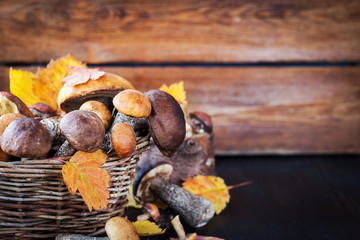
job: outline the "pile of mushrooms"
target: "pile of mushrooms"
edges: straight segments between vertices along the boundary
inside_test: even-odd
[[[156,145],[164,155],[171,156],[183,142],[186,133],[184,115],[178,102],[169,94],[160,90],[153,90],[143,93],[135,89],[131,83],[122,77],[109,73],[105,73],[97,79],[90,79],[84,83],[73,85],[64,85],[61,89],[58,96],[58,105],[62,112],[58,114],[46,104],[38,103],[28,107],[16,96],[8,92],[0,92],[0,134],[1,142],[0,161],[18,160],[20,158],[33,159],[72,156],[76,151],[93,152],[101,148],[108,155],[116,155],[120,158],[130,157],[136,148],[136,137],[150,133]]]

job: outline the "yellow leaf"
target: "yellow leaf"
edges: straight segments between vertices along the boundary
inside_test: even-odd
[[[186,178],[183,184],[183,188],[196,195],[201,196],[207,199],[212,202],[215,208],[216,213],[219,214],[226,206],[230,199],[230,194],[229,196],[228,188],[221,177],[211,176],[198,175],[193,178]]]
[[[38,97],[33,93],[32,89],[34,80],[37,76],[37,75],[31,72],[27,71],[17,70],[10,68],[9,72],[10,80],[10,89],[11,93],[15,95],[21,99],[27,106],[31,105],[40,101]]]
[[[87,206],[91,213],[93,207],[96,210],[107,209],[108,205],[109,191],[108,189],[110,180],[110,176],[106,170],[99,167],[107,161],[107,156],[100,149],[92,153],[85,152],[79,151],[75,153],[70,160],[70,161],[65,164],[62,169],[63,178],[71,194],[75,194],[77,190],[78,190]]]
[[[50,61],[46,68],[39,68],[36,74],[26,71],[16,70],[10,69],[10,91],[15,95],[21,99],[25,104],[29,106],[35,103],[41,102],[47,104],[53,108],[54,110],[58,111],[57,98],[60,90],[63,84],[62,84],[61,80],[69,74],[65,69],[69,66],[77,66],[86,67],[86,65],[82,63],[69,54],[59,59]]]
[[[70,54],[66,56],[55,60],[51,60],[49,64],[48,64],[46,68],[39,68],[37,74],[38,77],[36,78],[32,89],[35,95],[39,98],[40,102],[46,103],[50,106],[55,110],[58,110],[57,98],[60,90],[63,85],[64,84],[60,81],[65,77],[69,75],[66,69],[67,67],[72,66],[77,66],[86,67],[86,65],[79,61]]]
[[[128,199],[127,207],[131,207],[141,209],[142,207],[142,205],[136,202],[135,198],[134,200],[133,191],[133,183],[135,176],[135,174],[132,178],[132,179],[129,191],[127,195],[127,201]]]
[[[159,89],[168,93],[174,97],[179,103],[179,104],[183,104],[187,105],[186,97],[186,93],[184,89],[184,84],[182,80],[181,82],[175,83],[171,85],[168,87],[167,85],[163,84]]]
[[[135,227],[140,237],[141,236],[148,236],[159,235],[165,233],[166,229],[162,229],[157,225],[153,222],[146,220],[138,220],[140,221],[133,222],[133,224]]]

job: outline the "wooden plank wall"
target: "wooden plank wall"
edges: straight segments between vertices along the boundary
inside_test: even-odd
[[[360,2],[355,0],[306,0],[302,1],[280,0],[265,1],[255,0],[160,1],[132,0],[126,1],[104,0],[91,1],[79,0],[68,1],[24,0],[15,1],[1,0],[0,8],[0,88],[8,91],[8,67],[13,66],[22,69],[45,64],[51,59],[71,53],[77,58],[96,66],[103,66],[105,70],[124,76],[142,91],[159,88],[163,83],[170,84],[181,80],[185,82],[190,110],[202,110],[212,115],[215,127],[215,150],[217,154],[301,154],[324,153],[360,153]]]

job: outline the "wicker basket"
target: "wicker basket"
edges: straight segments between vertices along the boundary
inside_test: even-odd
[[[123,215],[125,206],[127,202],[127,195],[131,182],[131,177],[135,170],[137,162],[142,152],[149,149],[149,136],[137,138],[137,146],[135,151],[131,157],[120,159],[115,156],[108,157],[107,162],[101,166],[108,171],[111,177],[109,205],[107,210],[95,211],[89,212],[87,207],[79,193],[71,195],[66,186],[63,180],[61,170],[63,163],[52,159],[38,160],[30,160],[5,163],[0,163],[0,239],[51,238],[55,237],[58,233],[65,233],[69,232],[74,233],[89,234],[94,236],[104,232],[104,226],[107,220],[112,217],[118,215]]]

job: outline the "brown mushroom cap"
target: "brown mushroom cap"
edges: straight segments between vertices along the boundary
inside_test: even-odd
[[[107,221],[105,225],[105,229],[106,233],[110,240],[140,240],[140,238],[135,227],[129,220],[124,217],[120,217],[119,216],[111,218]]]
[[[79,150],[86,152],[93,152],[100,148],[104,139],[105,135],[105,129],[102,120],[95,113],[87,111],[79,110],[75,110],[65,115],[62,119],[60,123],[60,128],[62,133],[73,147]]]
[[[118,158],[124,158],[129,156],[135,151],[136,147],[136,137],[135,132],[133,128],[127,124],[123,123],[118,123],[113,126],[113,127],[111,131],[111,141],[113,145],[114,149],[117,154]]]
[[[148,118],[149,119],[151,131],[150,131],[156,145],[159,149],[163,155],[171,157],[177,150],[182,143],[185,137],[186,131],[186,125],[185,121],[184,114],[179,104],[174,97],[167,93],[163,91],[159,90],[152,90],[145,93],[145,95],[149,98],[152,107],[152,111]]]
[[[139,91],[137,90],[129,89],[121,92],[116,95],[113,100],[113,104],[116,109],[123,114],[137,118],[143,117],[147,117],[150,115],[151,111],[151,104],[149,100],[146,96],[146,95]]]
[[[105,97],[111,99],[119,92],[126,89],[134,89],[133,85],[125,79],[117,75],[109,73],[106,73],[100,77],[96,80],[90,79],[85,83],[80,84],[73,86],[63,86],[60,91],[58,97],[58,105],[63,111],[68,112],[78,109],[84,102],[90,100],[94,100]]]
[[[199,111],[195,111],[191,113],[189,113],[192,127],[196,133],[201,133],[201,131],[204,131],[208,133],[212,133],[213,129],[212,119],[211,118],[207,113]]]
[[[13,121],[19,118],[26,117],[22,114],[18,113],[9,113],[2,115],[0,118],[0,138],[8,125]]]
[[[0,115],[2,115],[8,113],[20,113],[26,116],[27,117],[34,118],[34,116],[32,113],[23,101],[12,93],[4,91],[0,91]]]
[[[33,113],[34,117],[43,118],[47,118],[58,115],[57,114],[57,112],[53,109],[48,104],[39,102],[40,103],[36,103],[29,106],[29,110]]]
[[[109,128],[112,118],[112,116],[110,110],[102,103],[98,101],[92,100],[90,101],[88,101],[82,104],[79,110],[90,111],[88,112],[93,112],[99,116],[103,122],[105,129],[105,130]]]
[[[18,157],[23,158],[35,158],[44,157],[49,151],[51,147],[51,140],[50,135],[47,129],[38,121],[34,119],[25,117],[26,118],[19,118],[11,122],[4,132],[1,138],[1,147],[5,153]]]

